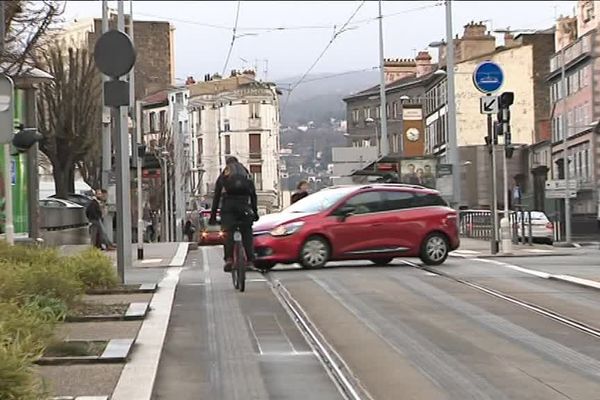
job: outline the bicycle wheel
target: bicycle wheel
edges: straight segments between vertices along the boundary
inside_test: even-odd
[[[240,242],[236,242],[235,250],[235,254],[236,264],[232,272],[235,271],[236,273],[236,279],[237,283],[236,288],[241,292],[245,292],[245,282],[246,262],[246,258],[244,248]]]

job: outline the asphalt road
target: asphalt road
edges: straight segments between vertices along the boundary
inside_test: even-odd
[[[600,251],[581,249],[576,256],[515,258],[496,260],[450,258],[444,265],[434,268],[448,277],[420,269],[418,260],[399,260],[389,267],[377,267],[363,263],[338,264],[319,270],[302,270],[296,267],[277,266],[268,276],[284,285],[327,341],[337,352],[373,399],[464,400],[543,399],[600,400],[600,339],[523,307],[468,286],[458,280],[471,282],[552,311],[595,328],[600,328],[600,291],[540,278],[506,267],[503,263],[560,274],[568,273],[584,278],[600,278]],[[234,293],[229,276],[221,273],[221,249],[207,248],[191,254],[188,267],[182,275],[155,390],[155,399],[337,399],[341,397],[326,371],[274,295],[269,285],[260,274],[251,273],[246,294]]]

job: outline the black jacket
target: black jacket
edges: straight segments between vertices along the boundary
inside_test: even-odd
[[[216,182],[214,196],[211,209],[211,219],[214,220],[220,204],[221,206],[221,223],[224,225],[229,225],[236,222],[240,222],[240,212],[249,209],[256,215],[258,215],[257,204],[257,198],[255,186],[249,172],[242,164],[238,163],[234,168],[242,167],[250,178],[251,193],[248,195],[228,195],[224,190],[224,183],[227,178],[221,173]]]
[[[308,196],[310,194],[307,192],[295,192],[291,197],[291,204],[293,204],[298,201]]]

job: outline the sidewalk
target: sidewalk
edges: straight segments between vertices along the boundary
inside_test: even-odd
[[[535,244],[513,244],[510,253],[503,253],[501,249],[499,253],[491,255],[491,243],[488,241],[466,238],[461,238],[460,248],[454,251],[449,255],[453,256],[473,258],[493,258],[516,257],[528,257],[551,256],[564,256],[573,255],[577,249],[571,248],[560,248],[549,245]]]
[[[137,260],[137,244],[132,244],[132,260],[131,267],[135,268],[170,267],[183,265],[188,249],[189,243],[185,242],[162,242],[158,243],[143,243],[144,260]],[[75,254],[89,247],[89,245],[63,245],[58,248],[67,255]],[[117,251],[107,251],[106,253],[116,264],[117,260]]]

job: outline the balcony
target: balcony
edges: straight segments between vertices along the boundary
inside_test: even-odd
[[[575,42],[564,49],[565,59],[565,65],[569,65],[573,61],[577,59],[583,55],[587,55],[591,54],[592,46],[592,34],[587,34],[580,38]],[[554,55],[550,60],[550,72],[552,73],[556,71],[561,68],[561,57],[560,52]]]
[[[250,152],[249,155],[249,159],[254,160],[261,160],[262,158],[261,152]]]

